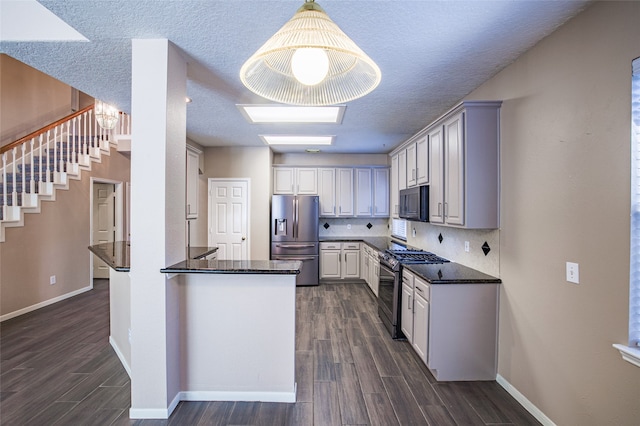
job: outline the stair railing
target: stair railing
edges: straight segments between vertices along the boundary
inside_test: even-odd
[[[3,213],[1,219],[7,220],[8,207],[12,206],[35,207],[32,203],[35,194],[50,195],[50,185],[54,183],[66,183],[66,172],[79,173],[79,167],[90,165],[91,157],[95,158],[99,149],[108,149],[108,143],[114,139],[108,136],[114,132],[100,128],[93,114],[94,105],[92,104],[0,148],[2,189],[0,206]],[[121,112],[121,118],[115,131],[118,134],[130,134],[130,116]]]

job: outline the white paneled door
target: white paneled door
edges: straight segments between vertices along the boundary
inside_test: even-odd
[[[115,222],[115,199],[114,184],[102,183],[93,183],[93,244],[98,244],[114,242],[116,229]],[[94,278],[109,278],[109,268],[106,263],[94,256],[93,269],[93,274]]]
[[[248,180],[209,179],[208,240],[208,245],[212,247],[218,247],[217,256],[218,260],[248,260]]]

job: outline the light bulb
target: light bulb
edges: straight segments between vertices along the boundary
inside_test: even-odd
[[[293,75],[298,81],[304,85],[311,86],[316,85],[325,79],[329,69],[329,62],[328,57],[324,49],[314,48],[298,48],[292,57],[291,64]]]

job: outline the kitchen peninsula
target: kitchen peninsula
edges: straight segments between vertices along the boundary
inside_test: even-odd
[[[296,395],[295,372],[295,306],[296,276],[300,273],[301,262],[261,260],[238,261],[207,259],[217,249],[207,248],[191,249],[185,260],[158,271],[179,276],[178,295],[179,307],[176,318],[179,323],[181,372],[180,377],[180,400],[295,402]],[[115,281],[110,283],[111,292],[118,293],[118,286],[129,290],[129,278],[126,272],[118,272],[119,262],[129,265],[127,256],[122,254],[118,261],[102,258],[106,254],[111,256],[118,251],[92,246],[90,250],[108,263]],[[116,317],[125,318],[130,312],[122,313],[130,307],[123,299],[116,300]],[[130,359],[121,357],[126,369]],[[127,280],[121,280],[117,274],[124,274]],[[114,318],[112,305],[112,328]]]

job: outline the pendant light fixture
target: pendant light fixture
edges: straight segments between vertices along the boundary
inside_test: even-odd
[[[378,67],[328,16],[320,6],[312,0],[306,0],[291,19],[245,62],[240,71],[241,82],[251,91],[267,99],[286,104],[312,106],[335,105],[356,99],[369,93],[377,87],[381,79],[381,73]]]
[[[95,99],[95,104],[94,111],[95,117],[100,127],[106,130],[114,129],[118,120],[119,113],[116,108],[98,99]]]

